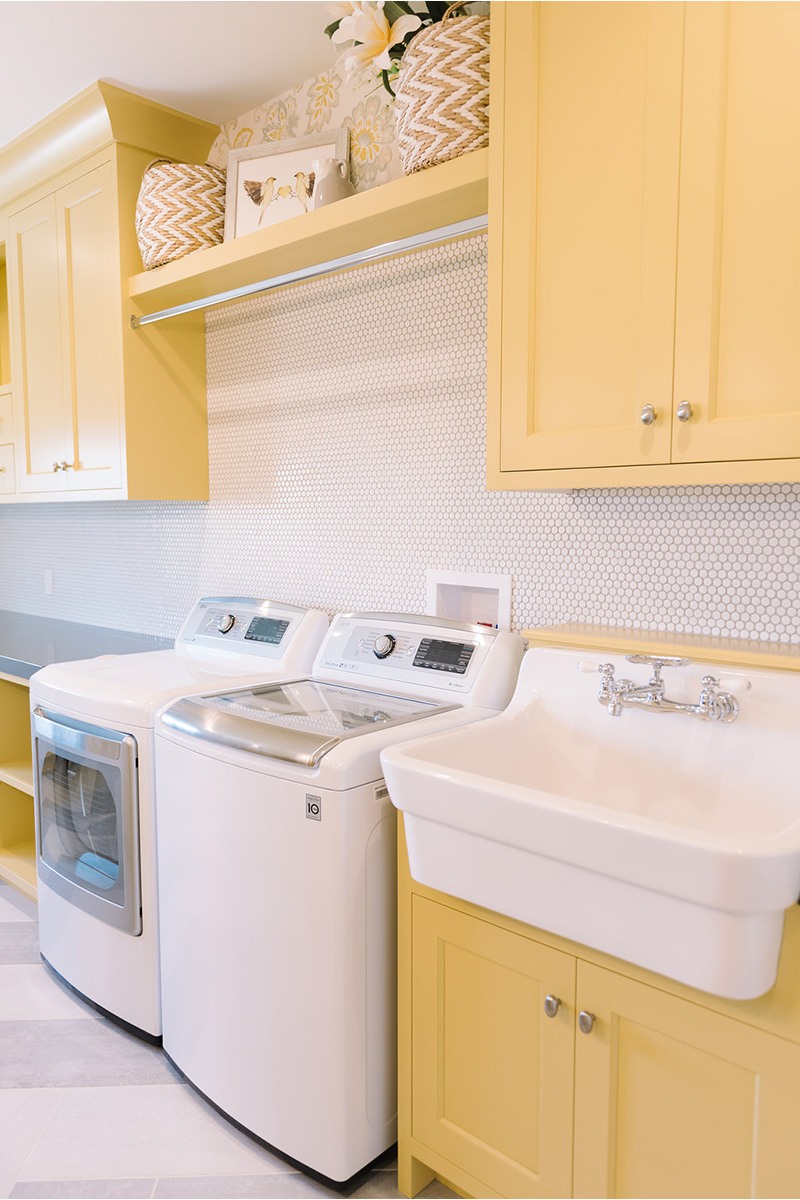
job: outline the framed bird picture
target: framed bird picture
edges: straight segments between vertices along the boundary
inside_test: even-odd
[[[312,165],[317,159],[336,158],[349,163],[348,130],[344,128],[295,138],[257,144],[231,150],[228,156],[224,237],[226,241],[304,213],[313,207],[314,174]]]

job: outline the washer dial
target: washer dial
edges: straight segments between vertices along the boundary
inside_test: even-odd
[[[390,634],[384,634],[376,638],[373,645],[373,654],[380,660],[384,659],[390,656],[396,647],[396,639],[394,635]]]
[[[216,627],[219,633],[224,635],[230,632],[233,628],[236,622],[236,617],[232,614],[229,613],[221,615],[217,621]]]

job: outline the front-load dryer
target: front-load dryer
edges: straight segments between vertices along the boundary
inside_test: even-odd
[[[163,973],[164,1049],[189,1081],[237,1124],[312,1173],[339,1184],[355,1175],[396,1141],[396,816],[382,778],[380,751],[389,745],[492,715],[508,705],[525,647],[517,635],[420,616],[364,613],[335,616],[310,675],[184,699],[163,709],[156,721],[156,759],[159,782],[158,827]]]
[[[267,600],[225,597],[200,599],[188,617],[172,649],[50,665],[32,676],[31,693],[40,942],[42,957],[63,979],[97,1007],[153,1041],[161,1036],[160,974],[155,829],[154,713],[169,699],[202,690],[236,686],[249,679],[273,679],[309,670],[329,623],[325,613]]]

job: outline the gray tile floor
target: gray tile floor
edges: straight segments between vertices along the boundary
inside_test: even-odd
[[[162,1052],[127,1033],[89,1008],[58,982],[39,957],[35,906],[7,885],[0,883],[0,1198],[210,1198],[311,1197],[339,1195],[290,1167],[221,1118],[173,1071]],[[396,1163],[392,1160],[369,1176],[354,1194],[360,1197],[398,1197]],[[420,1194],[424,1197],[452,1197],[452,1192],[435,1182]]]

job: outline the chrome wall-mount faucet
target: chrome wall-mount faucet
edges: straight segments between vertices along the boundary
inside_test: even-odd
[[[711,675],[702,677],[699,701],[693,704],[670,700],[665,695],[665,688],[661,673],[663,668],[689,666],[691,659],[668,656],[638,655],[626,655],[626,661],[636,664],[646,664],[652,668],[652,676],[646,685],[637,685],[632,679],[615,679],[615,669],[612,663],[601,664],[598,669],[602,679],[597,700],[606,707],[610,716],[621,716],[623,708],[638,708],[652,712],[678,712],[702,720],[730,723],[739,716],[739,704],[733,695],[720,689],[720,681]]]

